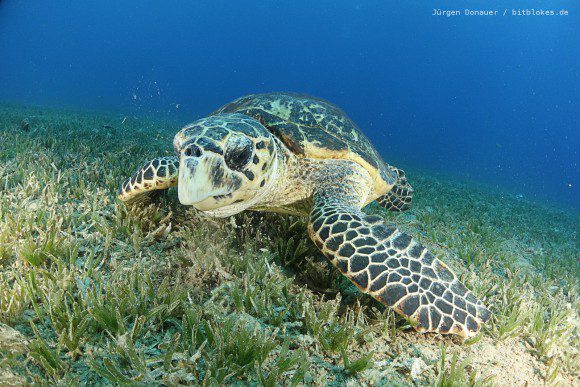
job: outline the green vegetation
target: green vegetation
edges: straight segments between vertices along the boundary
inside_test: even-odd
[[[578,214],[547,208],[492,190],[407,172],[417,192],[413,210],[402,214],[387,213],[373,204],[368,209],[413,234],[457,271],[461,279],[492,308],[494,316],[481,335],[462,343],[459,338],[415,333],[407,322],[360,292],[327,263],[307,237],[305,219],[258,213],[244,213],[229,219],[208,219],[179,204],[173,191],[145,207],[128,209],[115,199],[118,183],[149,157],[172,154],[172,137],[180,125],[172,122],[153,122],[118,116],[0,107],[0,384],[40,383],[137,384],[222,384],[252,382],[262,385],[361,382],[428,385],[487,384],[573,384],[579,382],[579,276]],[[26,119],[29,131],[20,125]]]

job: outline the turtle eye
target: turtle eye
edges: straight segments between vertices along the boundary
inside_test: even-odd
[[[232,137],[227,141],[224,157],[226,165],[232,170],[239,171],[243,170],[249,163],[253,155],[253,142],[249,138],[240,136]]]

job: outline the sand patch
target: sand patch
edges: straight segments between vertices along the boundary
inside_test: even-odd
[[[524,386],[543,386],[544,382],[542,376],[545,372],[545,366],[535,358],[526,349],[521,341],[514,339],[509,339],[494,344],[490,339],[485,339],[469,348],[467,352],[471,355],[471,364],[485,374],[493,376],[493,383],[497,385]]]
[[[18,331],[0,322],[0,350],[13,354],[21,354],[27,351],[28,342],[24,336]]]

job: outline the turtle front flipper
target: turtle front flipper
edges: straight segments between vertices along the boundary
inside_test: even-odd
[[[379,197],[377,201],[380,205],[390,211],[401,212],[408,210],[411,205],[413,194],[413,190],[406,177],[404,171],[391,166],[388,167],[397,174],[396,182],[393,188],[386,194]]]
[[[425,332],[451,333],[470,338],[478,332],[482,324],[490,318],[491,313],[475,295],[464,286],[450,269],[410,236],[399,231],[395,225],[385,223],[384,218],[364,214],[359,208],[360,198],[355,194],[355,190],[343,185],[327,189],[319,189],[314,195],[314,204],[308,227],[311,238],[329,260],[352,282],[362,291],[394,309],[398,313],[410,319],[418,331]]]
[[[123,181],[120,185],[118,192],[118,198],[126,204],[130,204],[147,200],[152,195],[159,192],[159,190],[164,190],[178,185],[179,161],[178,157],[159,157],[149,161],[145,164],[130,177]]]

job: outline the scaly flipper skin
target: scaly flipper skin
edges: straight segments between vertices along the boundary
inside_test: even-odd
[[[389,165],[389,169],[393,170],[397,175],[397,179],[394,187],[386,194],[379,197],[377,201],[380,205],[390,211],[401,212],[408,210],[411,205],[414,190],[409,183],[403,171]]]
[[[178,185],[179,161],[179,157],[161,157],[151,160],[145,164],[130,177],[121,183],[118,192],[118,198],[125,203],[130,204],[147,200],[149,196],[161,190],[167,189]]]
[[[321,187],[314,194],[314,206],[310,216],[309,233],[314,242],[334,265],[362,291],[371,295],[381,302],[391,307],[398,313],[416,322],[416,329],[421,332],[451,333],[466,337],[474,336],[491,315],[488,309],[461,283],[453,272],[410,236],[399,231],[396,226],[385,223],[382,217],[367,215],[360,211],[360,199],[349,184],[327,188]]]

